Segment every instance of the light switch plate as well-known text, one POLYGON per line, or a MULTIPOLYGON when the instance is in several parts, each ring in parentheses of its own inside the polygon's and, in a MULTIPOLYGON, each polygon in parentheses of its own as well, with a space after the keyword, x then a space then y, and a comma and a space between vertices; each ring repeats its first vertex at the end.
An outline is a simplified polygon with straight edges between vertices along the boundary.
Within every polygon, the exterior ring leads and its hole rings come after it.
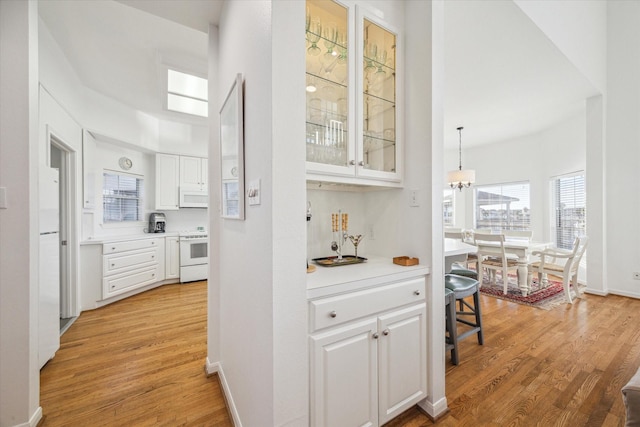
POLYGON ((248 204, 251 206, 256 205, 260 205, 260 201, 261 185, 260 179, 250 181, 247 188, 247 192, 248 204))

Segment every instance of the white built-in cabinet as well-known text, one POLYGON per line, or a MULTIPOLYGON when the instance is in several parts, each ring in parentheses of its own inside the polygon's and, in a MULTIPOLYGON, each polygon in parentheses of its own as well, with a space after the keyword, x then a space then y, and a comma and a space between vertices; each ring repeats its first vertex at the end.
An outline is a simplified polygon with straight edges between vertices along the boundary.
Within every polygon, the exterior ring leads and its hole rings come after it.
POLYGON ((204 158, 189 156, 183 156, 171 154, 157 153, 156 158, 156 210, 179 210, 180 189, 206 192, 208 189, 208 159, 204 158))
POLYGON ((165 279, 165 237, 154 238, 113 242, 103 244, 102 297, 106 299, 165 279))
POLYGON ((402 49, 402 38, 400 32, 392 23, 381 20, 378 15, 365 7, 344 1, 307 0, 306 35, 306 156, 307 180, 395 187, 402 185, 403 147, 402 124, 402 49))
POLYGON ((309 301, 310 329, 310 381, 311 425, 316 427, 341 425, 378 426, 387 422, 427 396, 427 380, 425 277, 414 278, 358 291, 320 298, 309 301))
POLYGON ((156 210, 175 210, 179 209, 179 191, 180 169, 180 156, 167 154, 158 153, 156 156, 156 210))
POLYGON ((181 187, 195 190, 206 191, 208 184, 208 159, 204 158, 184 156, 180 156, 180 185, 181 187))
POLYGON ((180 262, 179 258, 180 254, 179 241, 179 237, 175 236, 176 237, 165 237, 165 279, 178 279, 180 276, 180 262))

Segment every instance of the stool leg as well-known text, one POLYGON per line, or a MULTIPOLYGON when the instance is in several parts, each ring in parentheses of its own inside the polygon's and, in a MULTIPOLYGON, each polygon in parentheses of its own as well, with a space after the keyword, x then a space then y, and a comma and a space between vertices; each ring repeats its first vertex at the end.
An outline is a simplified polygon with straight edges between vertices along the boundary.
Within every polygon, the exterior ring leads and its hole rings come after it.
POLYGON ((475 307, 474 307, 476 322, 476 324, 479 328, 478 335, 478 344, 483 345, 483 332, 481 314, 481 310, 480 299, 479 288, 473 295, 474 303, 475 307))
POLYGON ((449 335, 449 341, 452 346, 451 351, 451 356, 452 364, 458 365, 459 361, 458 349, 457 330, 456 317, 455 300, 453 301, 449 301, 446 306, 446 329, 449 335))

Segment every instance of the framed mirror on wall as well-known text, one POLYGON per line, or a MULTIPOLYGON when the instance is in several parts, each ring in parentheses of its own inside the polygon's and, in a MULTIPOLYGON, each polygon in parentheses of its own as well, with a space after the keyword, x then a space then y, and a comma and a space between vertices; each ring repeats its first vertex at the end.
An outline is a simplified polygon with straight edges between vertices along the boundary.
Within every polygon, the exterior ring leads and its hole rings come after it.
POLYGON ((221 163, 220 167, 221 175, 221 204, 222 210, 221 214, 222 218, 245 220, 245 202, 243 128, 243 79, 242 74, 238 73, 224 102, 220 111, 220 155, 221 163))

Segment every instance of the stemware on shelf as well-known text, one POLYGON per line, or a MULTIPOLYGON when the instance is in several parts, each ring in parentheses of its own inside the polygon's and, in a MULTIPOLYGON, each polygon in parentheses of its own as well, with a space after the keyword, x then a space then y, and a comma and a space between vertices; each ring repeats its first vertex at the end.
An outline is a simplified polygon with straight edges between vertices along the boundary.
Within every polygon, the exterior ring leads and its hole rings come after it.
POLYGON ((318 42, 322 33, 322 26, 321 22, 319 18, 310 17, 310 23, 309 28, 307 32, 307 40, 312 44, 308 49, 309 54, 313 56, 317 56, 321 53, 321 49, 317 45, 318 42))
POLYGON ((337 41, 338 35, 337 24, 334 22, 330 22, 325 24, 323 29, 324 33, 324 44, 328 51, 324 55, 325 61, 331 61, 335 60, 338 54, 334 49, 337 41))

